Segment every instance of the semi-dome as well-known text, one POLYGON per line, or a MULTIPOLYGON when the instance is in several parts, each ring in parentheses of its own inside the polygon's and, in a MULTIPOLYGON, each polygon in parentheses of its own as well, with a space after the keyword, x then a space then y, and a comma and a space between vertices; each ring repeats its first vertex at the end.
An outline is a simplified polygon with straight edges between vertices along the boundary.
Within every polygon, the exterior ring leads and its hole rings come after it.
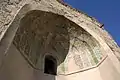
POLYGON ((6 80, 119 80, 120 78, 119 76, 120 72, 119 67, 120 69, 120 49, 108 33, 103 28, 103 24, 99 23, 95 18, 91 17, 86 14, 71 7, 57 0, 14 0, 9 1, 1 1, 0 5, 3 5, 0 12, 1 13, 0 17, 0 54, 0 78, 6 80))

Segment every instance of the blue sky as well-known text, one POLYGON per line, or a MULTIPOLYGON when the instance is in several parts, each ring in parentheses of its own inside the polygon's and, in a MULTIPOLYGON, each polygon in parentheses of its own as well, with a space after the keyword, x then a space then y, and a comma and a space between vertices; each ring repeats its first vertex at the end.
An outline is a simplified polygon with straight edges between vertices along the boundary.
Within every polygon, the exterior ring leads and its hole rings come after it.
POLYGON ((117 43, 119 46, 120 44, 120 0, 65 0, 63 1, 69 4, 73 7, 78 9, 86 13, 91 16, 95 17, 99 22, 104 24, 104 28, 109 32, 117 43))

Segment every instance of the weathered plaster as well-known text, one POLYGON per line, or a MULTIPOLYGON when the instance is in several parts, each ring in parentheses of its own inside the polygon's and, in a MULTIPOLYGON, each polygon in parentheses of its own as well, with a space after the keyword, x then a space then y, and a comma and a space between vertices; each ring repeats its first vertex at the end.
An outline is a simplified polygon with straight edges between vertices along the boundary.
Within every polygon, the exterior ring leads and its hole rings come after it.
MULTIPOLYGON (((30 11, 34 10, 38 10, 42 11, 49 12, 53 13, 57 15, 62 15, 64 18, 69 20, 79 27, 84 30, 84 32, 88 33, 89 36, 82 35, 81 37, 84 36, 87 41, 85 42, 91 43, 92 46, 88 46, 90 47, 94 50, 92 52, 90 48, 88 49, 85 47, 89 45, 83 44, 81 45, 87 45, 83 48, 85 48, 87 52, 87 49, 89 54, 89 51, 94 53, 98 53, 100 52, 106 55, 108 55, 109 60, 112 61, 108 64, 110 65, 114 65, 115 69, 114 71, 118 71, 119 74, 120 72, 120 61, 119 63, 120 57, 120 50, 119 48, 110 35, 102 28, 100 27, 104 25, 102 25, 94 19, 88 16, 82 12, 79 11, 79 12, 74 9, 73 9, 69 6, 61 5, 61 3, 60 3, 55 0, 2 0, 0 3, 1 8, 0 11, 0 48, 0 64, 1 66, 4 62, 4 57, 8 55, 7 52, 8 51, 11 44, 16 33, 16 32, 20 26, 20 22, 23 17, 30 11), (91 40, 87 39, 87 37, 92 37, 93 41, 96 45, 98 47, 95 47, 91 40), (100 47, 100 51, 98 50, 100 47), (97 45, 98 44, 100 45, 97 45)), ((77 55, 79 54, 75 54, 75 55, 71 60, 70 65, 73 65, 74 61, 73 59, 76 59, 75 62, 78 66, 83 64, 79 63, 80 56, 77 55)), ((74 69, 70 68, 70 71, 66 72, 67 73, 71 72, 72 71, 78 70, 82 67, 75 67, 74 69)), ((62 70, 65 71, 66 67, 66 65, 64 69, 63 64, 62 65, 62 70)), ((68 60, 66 57, 65 63, 67 63, 67 59, 68 60)), ((71 39, 70 42, 73 42, 71 39)), ((37 65, 39 67, 40 65, 41 64, 37 65)), ((74 51, 73 51, 74 53, 76 52, 74 51)), ((82 41, 77 41, 80 42, 82 41)), ((112 69, 114 68, 109 68, 112 69)), ((74 31, 73 33, 75 33, 74 31)), ((75 46, 77 46, 76 44, 75 46)), ((42 57, 41 55, 40 57, 42 57)), ((100 59, 99 57, 98 59, 100 59)))

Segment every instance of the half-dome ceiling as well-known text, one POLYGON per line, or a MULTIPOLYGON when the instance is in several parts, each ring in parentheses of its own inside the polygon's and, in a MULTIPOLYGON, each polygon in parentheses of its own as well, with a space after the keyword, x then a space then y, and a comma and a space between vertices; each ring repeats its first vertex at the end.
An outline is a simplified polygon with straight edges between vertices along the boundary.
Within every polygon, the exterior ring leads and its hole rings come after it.
POLYGON ((81 70, 86 69, 92 67, 96 65, 100 62, 103 57, 103 55, 101 51, 101 48, 99 44, 90 34, 74 23, 70 21, 62 16, 48 12, 44 12, 35 10, 28 12, 21 20, 20 26, 17 32, 13 42, 17 48, 25 57, 32 66, 41 70, 44 70, 44 57, 47 55, 52 55, 57 61, 57 73, 60 74, 65 74, 70 73, 81 70), (71 67, 71 62, 74 65, 72 66, 71 67))

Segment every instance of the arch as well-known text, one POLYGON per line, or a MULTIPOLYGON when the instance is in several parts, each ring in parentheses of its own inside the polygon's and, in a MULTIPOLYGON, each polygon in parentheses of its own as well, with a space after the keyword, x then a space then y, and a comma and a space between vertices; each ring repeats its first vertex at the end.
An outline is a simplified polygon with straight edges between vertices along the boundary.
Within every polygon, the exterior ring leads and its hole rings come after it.
MULTIPOLYGON (((31 33, 29 34, 33 36, 31 40, 33 39, 37 39, 40 43, 35 43, 36 45, 39 44, 41 45, 41 40, 42 41, 45 42, 44 49, 44 51, 42 52, 37 52, 39 53, 46 53, 46 51, 50 48, 47 48, 49 43, 52 45, 52 49, 54 49, 54 51, 50 50, 55 53, 60 53, 56 55, 60 58, 59 59, 57 65, 59 67, 58 71, 60 70, 61 71, 56 73, 62 74, 61 73, 67 74, 69 72, 73 72, 66 69, 69 68, 68 64, 65 63, 69 60, 70 55, 75 56, 77 54, 79 54, 77 57, 75 57, 74 61, 78 59, 81 55, 79 53, 80 49, 79 48, 80 45, 74 45, 77 44, 79 42, 85 42, 90 45, 93 45, 91 42, 96 43, 94 44, 93 48, 97 47, 97 48, 101 47, 94 37, 90 36, 92 35, 86 31, 85 30, 74 23, 67 19, 63 16, 59 15, 49 12, 42 11, 38 10, 30 10, 30 9, 23 15, 17 14, 19 15, 15 20, 10 27, 15 28, 15 31, 13 31, 12 38, 10 35, 9 37, 11 37, 10 44, 13 41, 14 45, 20 50, 24 50, 20 52, 24 54, 23 55, 31 65, 33 68, 38 69, 40 70, 40 66, 36 67, 37 63, 38 63, 40 54, 34 54, 36 55, 30 54, 29 53, 30 49, 29 45, 26 45, 22 47, 19 47, 24 44, 22 43, 18 43, 21 41, 17 38, 21 37, 19 36, 19 32, 22 34, 27 34, 27 31, 31 33), (49 31, 45 31, 48 27, 49 29, 53 29, 50 27, 50 28, 47 26, 45 30, 44 27, 45 26, 39 27, 40 29, 35 28, 39 26, 40 26, 38 21, 43 21, 44 24, 46 24, 50 22, 52 18, 54 18, 54 21, 61 21, 61 23, 51 22, 52 24, 56 24, 53 26, 55 26, 53 30, 49 31), (52 37, 57 40, 54 40, 50 43, 49 38, 51 35, 52 37), (31 27, 32 32, 27 30, 28 28, 29 30, 31 25, 34 26, 32 25, 34 24, 30 24, 32 23, 34 23, 35 27, 31 27), (32 22, 26 26, 25 27, 25 23, 30 22, 27 20, 29 20, 32 22), (33 59, 29 58, 29 55, 33 55, 35 58, 33 59), (47 40, 43 40, 45 39, 44 37, 48 37, 49 39, 47 40), (37 35, 37 37, 34 36, 36 36, 36 32, 37 32, 41 35, 37 35), (45 22, 44 20, 46 17, 48 21, 45 22), (38 29, 42 31, 39 33, 38 29), (76 49, 75 51, 73 48, 73 46, 76 49), (42 15, 44 17, 39 17, 42 15), (78 38, 77 42, 76 39, 76 38, 78 38), (40 37, 40 39, 37 38, 40 37), (13 37, 14 38, 14 42, 13 39, 13 37), (62 48, 61 49, 61 50, 58 49, 62 48), (40 15, 35 15, 38 14, 40 15), (86 35, 88 36, 83 36, 86 35), (87 39, 90 38, 89 40, 87 39), (52 17, 50 17, 51 15, 52 17), (21 30, 22 32, 20 32, 21 30), (57 34, 55 34, 56 32, 57 34), (57 37, 55 36, 57 35, 57 37), (42 37, 40 36, 44 36, 42 37), (76 48, 77 46, 77 50, 76 48), (72 52, 73 50, 73 54, 72 52), (25 51, 25 55, 24 53, 25 51), (49 36, 46 36, 47 35, 49 36), (84 38, 85 37, 87 38, 84 38), (84 40, 81 40, 82 39, 84 40), (53 44, 52 43, 55 43, 53 44), (64 47, 65 46, 67 47, 64 47), (26 49, 27 48, 29 49, 26 49)), ((31 37, 29 37, 26 35, 21 36, 26 38, 21 38, 27 40, 31 37)), ((79 62, 77 68, 81 63, 82 62, 79 62)), ((41 57, 42 59, 44 54, 42 54, 41 57)), ((77 69, 74 70, 80 70, 81 68, 77 69)), ((91 67, 92 66, 88 66, 87 68, 91 67)), ((22 41, 25 43, 28 43, 24 41, 22 41)), ((87 67, 83 67, 82 69, 85 68, 87 67)), ((99 63, 94 64, 95 65, 99 63)), ((88 51, 91 52, 93 51, 88 51)), ((40 61, 43 63, 41 60, 40 61)), ((83 59, 82 61, 84 62, 83 59)))
MULTIPOLYGON (((119 62, 113 52, 100 35, 99 32, 97 34, 98 29, 94 30, 96 29, 93 28, 98 26, 94 25, 94 23, 91 23, 91 25, 85 23, 87 21, 89 22, 89 18, 88 20, 85 19, 85 22, 84 21, 80 21, 83 19, 76 17, 74 17, 74 20, 72 16, 76 16, 73 14, 68 14, 72 12, 68 10, 64 10, 66 14, 67 15, 61 16, 65 19, 68 19, 72 21, 66 21, 66 23, 70 23, 67 26, 71 26, 75 28, 74 26, 76 26, 76 23, 78 27, 80 27, 79 29, 74 31, 74 29, 68 27, 64 31, 71 32, 70 30, 72 29, 73 32, 71 33, 75 33, 81 31, 83 32, 80 32, 79 36, 74 36, 74 34, 69 35, 69 38, 67 38, 68 42, 67 46, 69 46, 63 49, 67 49, 65 53, 68 53, 64 55, 61 55, 64 57, 61 57, 58 55, 57 54, 58 58, 56 60, 58 61, 57 66, 57 74, 60 75, 58 74, 68 75, 84 71, 98 67, 100 67, 99 64, 104 61, 98 57, 98 61, 94 61, 97 63, 91 66, 87 67, 85 66, 88 64, 84 65, 86 63, 85 62, 81 57, 80 51, 85 50, 87 50, 86 52, 88 52, 96 55, 96 53, 100 52, 100 57, 101 55, 101 53, 107 53, 109 58, 107 58, 106 62, 109 66, 108 69, 115 70, 117 70, 113 72, 117 73, 117 71, 120 72, 119 66, 120 68, 119 62), (88 33, 86 37, 89 37, 87 38, 82 37, 83 33, 85 35, 84 31, 85 32, 88 33), (75 61, 75 64, 69 65, 69 63, 74 63, 75 61), (80 45, 75 45, 79 43, 78 42, 82 44, 80 45), (103 52, 101 52, 101 48, 103 48, 103 52), (71 25, 71 23, 75 24, 75 25, 71 25), (80 47, 77 46, 81 46, 81 50, 80 47), (114 69, 114 67, 116 68, 118 69, 114 69), (108 60, 110 61, 107 62, 107 60, 108 60), (74 23, 72 23, 73 20, 74 23), (94 44, 91 43, 94 42, 94 44), (83 67, 78 67, 81 66, 83 67), (91 39, 88 39, 89 38, 91 39)), ((5 34, 0 44, 0 54, 3 53, 2 56, 0 55, 1 58, 0 59, 4 59, 3 58, 8 55, 6 53, 9 48, 9 47, 11 44, 15 35, 18 30, 21 19, 28 13, 34 9, 35 10, 42 11, 39 9, 43 8, 42 10, 46 13, 43 9, 45 9, 43 7, 39 8, 41 7, 31 9, 28 4, 27 6, 24 6, 16 16, 13 22, 5 34), (24 7, 25 9, 25 10, 23 9, 24 7)), ((43 56, 42 54, 39 58, 38 63, 33 64, 29 63, 31 61, 26 59, 28 58, 25 58, 28 63, 31 64, 32 68, 37 69, 42 71, 42 69, 38 69, 41 67, 41 64, 43 64, 40 58, 43 58, 43 56), (39 62, 40 65, 38 65, 39 62)), ((57 7, 53 7, 57 9, 54 10, 54 11, 50 10, 50 12, 55 12, 59 14, 58 15, 62 14, 55 11, 62 9, 63 11, 63 7, 58 7, 60 8, 58 9, 57 8, 57 7)), ((96 72, 101 71, 97 74, 100 76, 99 73, 101 73, 101 74, 105 72, 100 69, 101 68, 96 68, 99 70, 96 72)), ((54 52, 60 52, 56 50, 58 49, 58 47, 52 47, 54 48, 54 52)), ((110 72, 111 71, 108 71, 108 75, 110 72)), ((49 11, 47 8, 46 11, 49 11)), ((33 6, 31 7, 34 7, 34 3, 33 6)), ((103 54, 102 59, 104 56, 103 54)), ((35 4, 36 6, 38 5, 36 4, 35 4)), ((61 47, 61 45, 58 46, 61 47)), ((85 51, 83 51, 85 53, 86 55, 85 51)), ((37 58, 39 56, 38 54, 37 58)), ((34 61, 37 62, 37 60, 34 61)), ((1 69, 3 68, 1 67, 0 67, 1 69)), ((105 76, 103 75, 102 75, 103 77, 105 76)), ((30 80, 30 79, 31 78, 27 79, 30 80)), ((101 29, 100 31, 102 32, 101 29)), ((1 61, 0 64, 1 66, 1 61)), ((52 5, 54 5, 53 3, 52 5)), ((62 27, 64 27, 63 25, 62 27)), ((61 49, 60 51, 62 51, 61 49)), ((23 56, 25 56, 24 54, 23 56)), ((82 56, 84 56, 83 54, 82 56)), ((89 61, 88 59, 87 61, 89 61)), ((78 78, 80 78, 79 76, 78 78)), ((32 2, 31 3, 32 5, 32 2)), ((2 63, 3 65, 3 62, 2 63)), ((9 70, 8 71, 9 73, 9 70)), ((40 78, 41 80, 41 77, 40 78)))

